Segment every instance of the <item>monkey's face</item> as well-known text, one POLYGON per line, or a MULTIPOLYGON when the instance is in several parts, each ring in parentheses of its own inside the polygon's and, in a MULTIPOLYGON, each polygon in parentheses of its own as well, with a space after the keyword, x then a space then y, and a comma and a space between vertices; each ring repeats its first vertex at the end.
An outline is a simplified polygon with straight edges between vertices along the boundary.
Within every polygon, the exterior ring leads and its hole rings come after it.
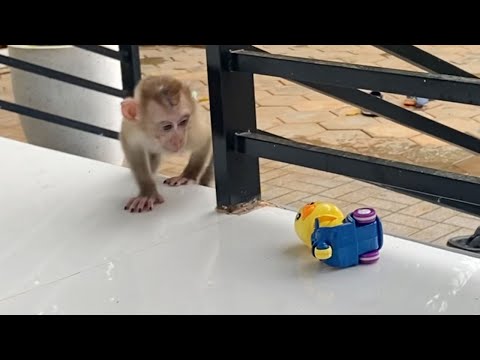
POLYGON ((192 109, 181 102, 178 106, 168 109, 154 102, 149 110, 148 121, 144 125, 147 127, 146 132, 165 150, 169 152, 179 152, 185 145, 187 138, 187 133, 189 126, 192 109))

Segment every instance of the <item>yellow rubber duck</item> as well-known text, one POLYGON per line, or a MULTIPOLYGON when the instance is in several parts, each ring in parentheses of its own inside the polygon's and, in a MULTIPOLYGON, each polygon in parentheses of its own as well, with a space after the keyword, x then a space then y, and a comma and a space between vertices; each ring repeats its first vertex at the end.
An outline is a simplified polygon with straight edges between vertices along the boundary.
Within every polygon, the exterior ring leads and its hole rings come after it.
MULTIPOLYGON (((312 202, 301 207, 296 215, 294 225, 296 233, 303 242, 311 249, 311 236, 315 227, 315 219, 318 218, 321 227, 330 227, 342 224, 345 217, 340 209, 333 204, 321 202, 312 202)), ((317 259, 322 260, 329 259, 332 255, 332 250, 330 246, 326 249, 315 249, 314 255, 317 259)))

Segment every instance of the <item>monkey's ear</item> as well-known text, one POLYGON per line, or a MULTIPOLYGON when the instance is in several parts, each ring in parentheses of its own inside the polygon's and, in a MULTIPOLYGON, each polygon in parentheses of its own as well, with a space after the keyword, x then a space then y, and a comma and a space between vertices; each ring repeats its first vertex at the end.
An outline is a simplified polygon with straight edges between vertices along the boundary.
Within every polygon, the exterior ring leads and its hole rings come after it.
POLYGON ((138 119, 138 105, 134 98, 127 98, 126 99, 122 101, 121 106, 122 115, 127 119, 133 121, 137 121, 138 119))

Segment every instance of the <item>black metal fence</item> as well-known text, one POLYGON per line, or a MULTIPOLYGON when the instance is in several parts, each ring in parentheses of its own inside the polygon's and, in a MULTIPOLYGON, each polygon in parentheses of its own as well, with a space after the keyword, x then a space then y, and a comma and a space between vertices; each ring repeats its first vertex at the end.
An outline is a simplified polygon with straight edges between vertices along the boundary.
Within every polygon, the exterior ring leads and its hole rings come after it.
POLYGON ((426 168, 292 141, 257 129, 256 122, 254 84, 253 73, 285 78, 332 97, 370 111, 393 121, 477 153, 480 149, 479 139, 434 121, 359 90, 364 89, 470 104, 480 105, 480 79, 412 45, 374 45, 379 48, 430 72, 424 73, 309 59, 287 56, 273 55, 250 45, 208 45, 207 51, 208 76, 216 177, 217 204, 220 208, 231 209, 240 204, 260 199, 259 157, 298 165, 343 175, 365 181, 424 200, 444 205, 480 216, 480 178, 426 168))
MULTIPOLYGON (((118 89, 52 69, 27 62, 8 56, 0 55, 0 64, 4 64, 11 67, 68 83, 88 89, 122 98, 132 95, 135 86, 141 77, 139 50, 137 45, 119 45, 119 51, 117 51, 97 45, 74 45, 77 47, 107 57, 115 59, 121 62, 122 78, 122 89, 118 89)), ((69 127, 118 140, 118 132, 88 124, 72 119, 60 116, 6 101, 0 99, 0 109, 2 109, 49 122, 69 127)))
MULTIPOLYGON (((425 200, 445 205, 460 210, 480 215, 480 178, 468 176, 296 142, 257 129, 256 121, 253 73, 285 78, 332 97, 370 111, 400 124, 425 133, 477 153, 480 149, 479 139, 429 119, 359 90, 366 89, 407 95, 411 95, 460 103, 480 105, 480 80, 473 75, 411 45, 374 45, 379 48, 430 72, 424 73, 274 55, 249 45, 207 45, 207 59, 214 155, 217 201, 218 207, 227 209, 261 198, 258 157, 285 162, 356 178, 425 200)), ((97 45, 75 45, 79 48, 118 60, 122 65, 123 88, 117 89, 55 70, 6 56, 0 55, 0 62, 9 66, 121 98, 132 95, 134 87, 141 77, 138 45, 120 45, 120 50, 116 51, 97 45)), ((0 108, 12 112, 107 137, 117 139, 117 132, 9 102, 0 99, 0 108)))

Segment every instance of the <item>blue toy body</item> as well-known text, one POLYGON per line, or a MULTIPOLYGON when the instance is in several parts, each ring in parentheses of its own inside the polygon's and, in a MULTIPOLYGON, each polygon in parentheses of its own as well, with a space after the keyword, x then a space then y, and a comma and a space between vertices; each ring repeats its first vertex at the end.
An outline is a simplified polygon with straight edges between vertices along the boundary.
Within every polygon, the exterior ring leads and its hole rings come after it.
POLYGON ((352 214, 349 214, 341 225, 330 227, 320 227, 317 218, 315 222, 315 229, 311 236, 312 246, 312 254, 315 254, 315 249, 323 250, 331 246, 332 252, 331 257, 322 261, 330 266, 343 268, 358 265, 360 261, 361 256, 381 249, 383 245, 383 228, 380 218, 376 217, 374 221, 367 224, 359 222, 353 218, 352 214))

